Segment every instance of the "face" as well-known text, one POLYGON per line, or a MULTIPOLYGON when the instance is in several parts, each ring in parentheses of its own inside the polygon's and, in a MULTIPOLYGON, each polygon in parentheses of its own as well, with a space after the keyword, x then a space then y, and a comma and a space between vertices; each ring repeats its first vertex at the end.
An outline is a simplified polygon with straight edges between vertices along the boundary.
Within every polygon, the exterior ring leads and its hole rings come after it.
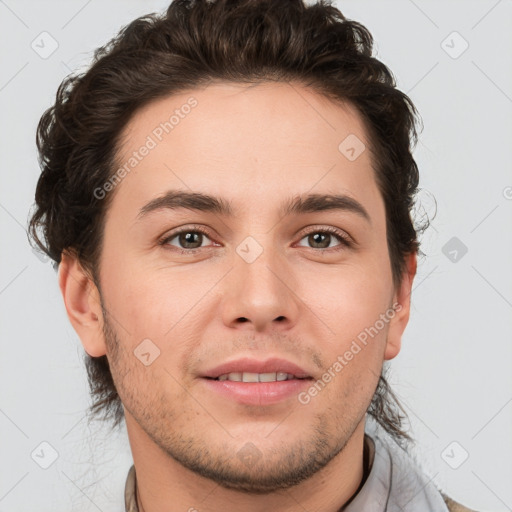
POLYGON ((364 416, 377 385, 383 361, 397 355, 408 315, 407 290, 394 290, 386 238, 385 206, 376 184, 367 137, 358 113, 348 105, 337 105, 302 86, 286 84, 232 85, 219 83, 156 101, 138 112, 126 127, 119 153, 120 181, 111 185, 114 196, 106 217, 100 268, 102 337, 80 336, 91 356, 107 353, 115 384, 124 406, 130 438, 157 450, 185 467, 228 488, 251 492, 270 492, 305 480, 336 457, 364 424, 364 416), (183 198, 179 193, 209 195, 183 198), (235 382, 239 379, 275 382, 235 382))

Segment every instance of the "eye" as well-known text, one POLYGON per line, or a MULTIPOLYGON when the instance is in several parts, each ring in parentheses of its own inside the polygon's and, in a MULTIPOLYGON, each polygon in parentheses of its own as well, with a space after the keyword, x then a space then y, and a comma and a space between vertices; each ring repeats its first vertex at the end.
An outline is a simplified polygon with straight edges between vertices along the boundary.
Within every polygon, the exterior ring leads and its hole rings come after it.
MULTIPOLYGON (((203 228, 199 226, 193 226, 176 231, 167 236, 158 243, 161 245, 184 254, 193 254, 198 250, 208 246, 204 245, 205 239, 212 242, 208 232, 203 228)), ((326 227, 312 229, 302 237, 301 241, 306 239, 311 249, 335 250, 340 250, 346 247, 353 247, 350 238, 342 231, 332 227, 326 227)), ((304 245, 298 245, 304 247, 304 245)))
POLYGON ((307 239, 307 243, 311 244, 310 248, 317 249, 330 249, 339 250, 345 247, 351 247, 352 245, 347 235, 339 229, 327 227, 329 228, 317 228, 309 231, 301 240, 307 239), (333 245, 331 244, 337 240, 338 244, 333 245))
POLYGON ((211 241, 206 231, 199 227, 193 227, 179 230, 161 240, 159 244, 163 246, 169 246, 176 247, 176 249, 183 253, 190 253, 197 249, 204 247, 203 242, 207 239, 211 241), (177 243, 172 243, 175 239, 177 243))

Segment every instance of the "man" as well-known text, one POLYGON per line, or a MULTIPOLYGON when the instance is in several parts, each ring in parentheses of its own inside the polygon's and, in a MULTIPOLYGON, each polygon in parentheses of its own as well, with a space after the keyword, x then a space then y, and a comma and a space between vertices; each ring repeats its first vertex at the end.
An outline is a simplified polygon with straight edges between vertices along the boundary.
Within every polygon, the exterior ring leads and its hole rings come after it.
POLYGON ((247 510, 251 511, 425 511, 468 510, 441 493, 406 454, 408 435, 402 430, 401 417, 383 373, 383 364, 397 356, 408 320, 419 245, 410 214, 419 178, 411 147, 416 135, 414 105, 396 88, 390 71, 372 55, 372 37, 362 25, 345 19, 337 9, 324 3, 307 6, 300 1, 175 1, 164 16, 148 16, 134 21, 96 54, 92 68, 82 76, 68 78, 59 89, 55 106, 44 113, 37 131, 43 172, 38 184, 30 233, 59 267, 59 282, 68 315, 85 348, 95 414, 102 411, 118 425, 124 417, 134 461, 126 482, 125 505, 128 512, 247 510))

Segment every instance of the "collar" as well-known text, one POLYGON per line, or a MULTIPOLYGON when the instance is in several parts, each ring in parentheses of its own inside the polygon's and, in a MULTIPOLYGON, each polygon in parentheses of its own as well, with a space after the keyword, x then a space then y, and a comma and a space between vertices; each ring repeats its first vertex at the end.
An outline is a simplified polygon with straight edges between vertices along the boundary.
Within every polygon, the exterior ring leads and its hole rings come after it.
POLYGON ((365 432, 373 441, 375 450, 373 463, 369 474, 363 486, 353 499, 339 511, 342 512, 359 512, 363 510, 367 512, 403 512, 420 510, 424 512, 448 512, 448 509, 439 491, 428 477, 403 449, 379 426, 372 420, 368 420, 365 427, 365 432))

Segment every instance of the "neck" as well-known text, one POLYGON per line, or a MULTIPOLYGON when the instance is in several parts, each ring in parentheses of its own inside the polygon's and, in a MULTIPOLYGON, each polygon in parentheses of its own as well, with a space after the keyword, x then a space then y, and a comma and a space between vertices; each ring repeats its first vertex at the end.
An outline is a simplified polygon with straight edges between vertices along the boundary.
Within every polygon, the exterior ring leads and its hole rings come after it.
POLYGON ((293 487, 267 494, 249 494, 225 488, 187 469, 170 457, 156 446, 135 421, 127 415, 126 423, 136 471, 136 495, 140 512, 155 512, 161 510, 169 510, 169 503, 176 510, 210 512, 238 507, 249 512, 260 512, 268 510, 283 512, 296 511, 298 503, 302 509, 330 512, 338 512, 354 498, 364 483, 371 466, 373 455, 372 446, 368 446, 364 440, 364 419, 358 426, 342 451, 323 468, 307 480, 293 487))

